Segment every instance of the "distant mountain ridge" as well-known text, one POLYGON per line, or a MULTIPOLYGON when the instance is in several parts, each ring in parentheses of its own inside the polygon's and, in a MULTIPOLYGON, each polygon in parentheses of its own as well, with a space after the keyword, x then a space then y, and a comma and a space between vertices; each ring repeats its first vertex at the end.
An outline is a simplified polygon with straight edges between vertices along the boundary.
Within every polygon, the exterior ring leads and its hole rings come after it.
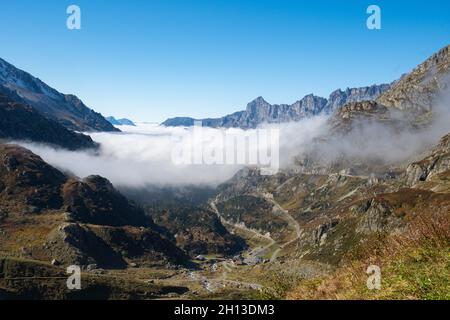
POLYGON ((17 102, 33 107, 43 115, 48 118, 56 121, 69 129, 77 131, 120 131, 112 125, 100 114, 89 108, 79 99, 75 95, 63 94, 52 88, 39 79, 26 72, 19 69, 4 60, 0 58, 0 86, 2 92, 17 102))
POLYGON ((270 104, 261 97, 256 98, 248 104, 246 110, 237 112, 220 118, 195 119, 187 117, 179 117, 167 119, 161 125, 170 126, 193 126, 195 121, 201 121, 203 126, 212 127, 223 127, 227 128, 234 127, 245 129, 255 128, 262 123, 281 123, 294 121, 298 121, 304 118, 322 113, 330 113, 336 111, 347 103, 368 100, 374 100, 391 87, 390 83, 358 88, 349 88, 344 91, 339 89, 333 92, 328 99, 310 94, 306 96, 302 99, 292 104, 270 104))
POLYGON ((136 126, 136 125, 133 121, 126 118, 116 119, 115 117, 111 116, 107 117, 106 116, 106 120, 113 125, 121 125, 136 126))

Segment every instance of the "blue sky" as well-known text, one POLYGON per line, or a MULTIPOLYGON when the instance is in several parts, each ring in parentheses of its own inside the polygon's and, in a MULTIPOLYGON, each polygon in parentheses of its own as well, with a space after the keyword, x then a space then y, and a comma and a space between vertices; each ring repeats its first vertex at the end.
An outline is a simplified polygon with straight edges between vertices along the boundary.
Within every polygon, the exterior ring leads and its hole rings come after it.
POLYGON ((407 72, 434 52, 450 42, 450 0, 409 1, 379 0, 317 1, 283 0, 142 0, 117 1, 97 0, 48 1, 15 0, 2 2, 0 13, 0 57, 31 73, 62 92, 76 94, 88 105, 103 114, 145 121, 160 121, 172 116, 216 117, 245 108, 246 104, 257 96, 262 96, 272 103, 292 103, 310 93, 326 96, 334 89, 389 82, 407 72), (66 25, 66 7, 71 4, 80 5, 82 13, 82 30, 67 30, 66 25), (382 30, 367 30, 366 25, 366 9, 371 4, 380 5, 382 12, 382 30))

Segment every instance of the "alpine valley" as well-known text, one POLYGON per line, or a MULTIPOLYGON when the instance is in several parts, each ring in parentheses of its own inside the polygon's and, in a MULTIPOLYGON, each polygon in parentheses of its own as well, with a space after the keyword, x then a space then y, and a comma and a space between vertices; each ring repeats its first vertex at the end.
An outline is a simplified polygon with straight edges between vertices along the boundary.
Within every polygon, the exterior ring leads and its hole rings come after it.
MULTIPOLYGON (((87 152, 94 158, 102 152, 104 145, 94 138, 99 134, 125 135, 123 125, 134 129, 134 123, 126 119, 105 118, 88 107, 74 95, 62 94, 31 75, 0 59, 0 299, 369 299, 450 299, 450 45, 441 49, 410 72, 391 83, 333 91, 327 99, 310 94, 293 104, 270 104, 260 97, 249 103, 246 109, 220 118, 201 120, 204 126, 215 128, 239 128, 247 131, 266 124, 282 127, 317 117, 326 117, 325 129, 304 148, 291 150, 293 160, 274 175, 262 175, 257 167, 240 168, 231 178, 217 185, 164 185, 148 182, 145 186, 131 187, 113 183, 98 174, 79 176, 30 151, 27 144, 47 145, 59 152, 87 152), (366 269, 371 265, 381 266, 383 290, 368 290, 366 269), (82 270, 82 289, 68 291, 66 267, 77 264, 82 270)), ((173 118, 165 121, 160 128, 187 127, 194 125, 194 118, 173 118)), ((290 139, 294 141, 303 137, 294 135, 290 139)))

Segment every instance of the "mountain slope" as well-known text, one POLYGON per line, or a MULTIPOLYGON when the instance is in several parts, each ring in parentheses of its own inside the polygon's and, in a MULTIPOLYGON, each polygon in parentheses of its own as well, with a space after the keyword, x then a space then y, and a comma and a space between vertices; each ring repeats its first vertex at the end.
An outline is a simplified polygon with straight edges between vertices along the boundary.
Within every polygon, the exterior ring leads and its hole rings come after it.
POLYGON ((164 266, 168 264, 182 265, 187 263, 188 257, 175 244, 160 233, 158 228, 142 210, 126 200, 106 179, 96 176, 88 177, 82 181, 69 177, 47 164, 39 157, 22 147, 0 144, 0 255, 13 256, 24 256, 30 259, 49 262, 53 260, 65 265, 77 264, 83 266, 93 264, 103 268, 124 268, 130 263, 152 264, 164 266))
POLYGON ((127 197, 142 206, 147 214, 151 216, 155 223, 165 229, 167 233, 172 235, 177 245, 193 257, 199 254, 234 254, 246 247, 245 242, 237 236, 230 233, 224 226, 220 220, 213 211, 203 205, 215 192, 214 188, 208 187, 188 186, 190 187, 148 187, 140 190, 132 189, 128 189, 121 190, 127 197))
POLYGON ((450 76, 450 45, 448 45, 419 65, 410 73, 399 80, 392 88, 381 95, 377 100, 379 103, 400 109, 414 111, 422 113, 430 110, 441 92, 449 90, 450 76))
MULTIPOLYGON (((341 211, 353 211, 353 219, 362 219, 355 229, 366 233, 365 238, 353 239, 352 245, 347 248, 345 259, 335 272, 319 279, 300 281, 288 290, 287 296, 291 299, 449 299, 450 285, 449 279, 450 203, 450 133, 420 159, 408 165, 399 179, 381 182, 386 186, 390 184, 388 189, 380 190, 371 189, 372 196, 360 194, 360 199, 341 211), (382 290, 367 290, 366 284, 367 276, 365 272, 368 266, 374 264, 380 267, 382 272, 382 290)), ((322 228, 320 246, 332 253, 335 248, 329 243, 338 243, 339 226, 322 228)), ((339 224, 345 223, 341 216, 339 224)), ((351 233, 355 231, 347 229, 346 233, 351 233)))
POLYGON ((412 133, 422 131, 423 138, 434 136, 432 142, 436 141, 440 136, 447 133, 448 123, 446 119, 450 117, 450 108, 448 107, 450 98, 450 45, 443 48, 415 68, 409 73, 404 75, 397 81, 375 101, 360 101, 348 103, 339 109, 330 120, 334 133, 346 131, 350 131, 358 126, 362 127, 376 124, 381 131, 386 130, 399 132, 404 137, 408 130, 412 133))
POLYGON ((8 96, 19 102, 33 107, 46 117, 58 122, 67 128, 78 131, 118 131, 100 114, 87 107, 80 99, 73 95, 66 95, 61 93, 50 87, 40 80, 25 72, 15 67, 4 60, 0 58, 0 87, 3 87, 3 93, 9 92, 8 96))
POLYGON ((76 150, 96 147, 96 145, 89 136, 74 132, 66 128, 55 121, 47 119, 31 107, 20 104, 13 101, 0 93, 0 139, 12 140, 29 141, 44 143, 72 150, 76 150))
POLYGON ((137 207, 129 203, 127 199, 117 191, 107 179, 99 176, 89 176, 81 181, 77 179, 69 179, 63 187, 63 193, 65 209, 71 213, 71 218, 77 221, 85 223, 102 225, 117 226, 123 226, 127 225, 134 226, 153 226, 152 220, 145 216, 144 212, 137 207))
POLYGON ((274 237, 278 250, 268 248, 261 254, 281 264, 255 267, 252 274, 260 272, 259 281, 274 289, 267 294, 271 298, 359 299, 374 298, 405 299, 448 298, 448 290, 450 183, 450 126, 448 121, 439 121, 443 114, 433 108, 438 100, 448 109, 449 50, 447 46, 399 81, 377 101, 361 101, 346 103, 330 120, 331 128, 311 144, 325 147, 315 156, 316 148, 307 149, 293 166, 273 176, 261 176, 257 170, 244 169, 227 183, 221 186, 215 199, 217 207, 226 214, 238 216, 240 221, 255 225, 254 218, 258 217, 259 228, 268 226, 275 220, 269 216, 280 207, 297 222, 301 231, 300 237, 295 237, 294 228, 279 228, 286 233, 285 239, 274 237), (301 266, 311 262, 329 265, 328 276, 318 279, 302 273, 300 268, 288 268, 293 264, 301 266), (382 290, 367 291, 367 266, 374 264, 382 268, 382 290), (383 140, 395 140, 416 146, 412 155, 396 145, 383 140), (249 206, 251 197, 253 202, 270 204, 262 215, 263 205, 249 206), (390 154, 400 150, 402 157, 389 159, 390 154), (275 274, 279 274, 272 283, 267 279, 275 274), (344 141, 346 148, 335 148, 344 141), (333 152, 338 154, 334 157, 326 158, 333 152), (443 136, 438 143, 437 132, 443 136), (422 121, 423 113, 427 114, 426 121, 422 121))

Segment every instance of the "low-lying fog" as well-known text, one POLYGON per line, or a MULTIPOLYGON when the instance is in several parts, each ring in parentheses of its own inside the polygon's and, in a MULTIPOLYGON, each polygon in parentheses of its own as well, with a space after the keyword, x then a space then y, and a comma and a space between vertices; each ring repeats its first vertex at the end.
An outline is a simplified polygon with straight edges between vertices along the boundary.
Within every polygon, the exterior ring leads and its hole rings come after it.
MULTIPOLYGON (((92 174, 97 174, 108 178, 114 185, 122 187, 143 187, 147 185, 168 185, 179 186, 197 184, 214 186, 231 178, 243 165, 237 164, 237 157, 227 164, 210 164, 216 163, 213 152, 215 147, 219 148, 224 145, 225 136, 248 138, 253 134, 257 134, 256 130, 202 128, 202 137, 196 136, 193 128, 171 127, 165 127, 154 124, 138 123, 136 127, 128 126, 119 126, 123 133, 90 133, 91 138, 100 144, 100 148, 97 152, 87 151, 68 151, 54 148, 44 145, 32 143, 19 143, 42 157, 45 161, 62 170, 69 171, 79 177, 85 177, 92 174), (181 146, 186 147, 192 151, 191 159, 193 163, 189 164, 176 157, 181 146), (204 161, 196 162, 198 154, 203 152, 204 161), (207 159, 208 154, 212 154, 208 163, 207 159)), ((297 123, 283 125, 280 134, 280 161, 285 164, 288 160, 287 152, 292 150, 291 144, 294 140, 299 145, 322 131, 320 127, 324 126, 326 117, 317 117, 297 123)), ((259 150, 259 144, 247 145, 235 145, 234 150, 237 154, 247 154, 262 151, 266 152, 268 160, 272 160, 270 150, 259 150)), ((221 156, 226 160, 227 148, 221 156)), ((275 129, 272 125, 268 130, 275 129)), ((248 163, 248 156, 244 163, 248 163)))
POLYGON ((294 157, 314 149, 322 160, 333 161, 342 155, 357 157, 361 160, 375 159, 389 163, 406 160, 437 143, 440 137, 450 132, 450 99, 441 99, 434 107, 434 121, 432 126, 421 130, 413 130, 406 128, 399 131, 382 124, 371 122, 359 123, 345 136, 327 135, 329 128, 328 116, 318 116, 293 123, 263 126, 263 130, 220 129, 202 128, 202 136, 195 132, 198 128, 166 127, 153 124, 140 123, 136 127, 121 126, 122 133, 90 133, 92 139, 100 144, 100 148, 97 152, 87 151, 74 152, 55 149, 49 146, 26 143, 19 143, 39 155, 50 164, 62 170, 71 172, 80 178, 95 174, 107 177, 115 186, 129 188, 139 188, 151 185, 161 186, 216 185, 230 179, 243 165, 231 161, 232 164, 216 164, 218 159, 227 159, 230 152, 229 148, 218 152, 224 141, 224 136, 244 137, 263 132, 275 139, 259 138, 258 143, 238 144, 233 146, 235 153, 248 156, 243 163, 249 164, 250 154, 258 154, 259 160, 264 159, 263 167, 282 168, 293 164, 294 157), (271 152, 264 148, 260 141, 271 141, 271 152), (181 150, 190 150, 190 154, 184 153, 185 158, 179 156, 181 150), (327 136, 326 142, 318 142, 320 136, 327 136))

